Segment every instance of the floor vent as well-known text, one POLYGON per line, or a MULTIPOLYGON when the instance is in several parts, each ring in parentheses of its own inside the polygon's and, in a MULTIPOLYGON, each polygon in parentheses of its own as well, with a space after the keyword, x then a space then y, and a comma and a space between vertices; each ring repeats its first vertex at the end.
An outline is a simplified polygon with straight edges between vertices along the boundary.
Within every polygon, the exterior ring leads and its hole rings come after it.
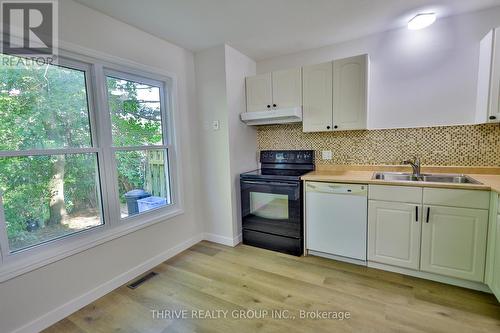
POLYGON ((155 272, 149 272, 149 273, 131 283, 131 284, 128 285, 128 288, 133 289, 135 289, 144 283, 148 280, 152 278, 157 275, 159 274, 155 272))

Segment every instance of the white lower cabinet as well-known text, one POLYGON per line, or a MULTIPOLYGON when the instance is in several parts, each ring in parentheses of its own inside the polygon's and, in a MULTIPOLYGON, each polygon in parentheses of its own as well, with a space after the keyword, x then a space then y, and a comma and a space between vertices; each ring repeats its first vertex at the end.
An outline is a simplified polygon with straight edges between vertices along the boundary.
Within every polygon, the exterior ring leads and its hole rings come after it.
POLYGON ((463 279, 482 282, 484 278, 488 217, 488 210, 437 206, 424 206, 425 221, 422 225, 422 234, 420 270, 463 279))
POLYGON ((421 211, 421 206, 409 203, 390 202, 369 200, 368 223, 368 260, 412 269, 418 269, 420 257, 420 226, 421 222, 418 218, 421 211))
POLYGON ((490 212, 490 221, 488 233, 489 233, 488 243, 488 247, 487 274, 486 281, 489 287, 500 302, 500 194, 492 193, 490 212))
MULTIPOLYGON (((441 189, 391 186, 369 185, 368 237, 368 261, 428 273, 476 282, 484 282, 488 226, 489 191, 441 189)), ((491 284, 500 292, 500 246, 497 246, 491 284)), ((497 234, 496 244, 500 244, 500 230, 497 234)))
POLYGON ((490 288, 500 302, 500 213, 497 217, 496 225, 495 242, 495 246, 493 264, 492 280, 489 286, 490 288))

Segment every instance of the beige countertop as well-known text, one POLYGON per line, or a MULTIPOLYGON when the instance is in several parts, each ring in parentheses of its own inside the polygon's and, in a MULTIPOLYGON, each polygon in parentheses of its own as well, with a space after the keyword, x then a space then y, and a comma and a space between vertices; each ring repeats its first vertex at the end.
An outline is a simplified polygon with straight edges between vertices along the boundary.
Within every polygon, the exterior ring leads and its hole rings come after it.
POLYGON ((402 181, 394 181, 378 180, 372 179, 374 172, 381 171, 406 172, 411 172, 411 169, 405 166, 357 166, 318 166, 316 171, 313 171, 301 177, 302 180, 311 181, 321 181, 370 184, 391 185, 427 187, 464 189, 487 190, 492 190, 500 193, 500 168, 490 167, 422 167, 422 173, 449 173, 464 174, 482 183, 483 184, 466 184, 444 183, 424 182, 402 181))

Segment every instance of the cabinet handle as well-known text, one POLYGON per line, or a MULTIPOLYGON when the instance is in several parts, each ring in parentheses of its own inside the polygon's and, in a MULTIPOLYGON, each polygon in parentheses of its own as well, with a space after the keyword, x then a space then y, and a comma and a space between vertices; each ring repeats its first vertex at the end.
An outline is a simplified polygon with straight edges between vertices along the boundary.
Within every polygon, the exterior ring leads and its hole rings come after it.
POLYGON ((337 129, 339 127, 336 125, 335 124, 334 129, 337 129))
POLYGON ((489 119, 491 120, 495 120, 496 118, 496 116, 490 116, 489 119))
POLYGON ((419 213, 418 206, 415 207, 416 217, 416 221, 417 223, 419 218, 418 215, 418 211, 419 213))
POLYGON ((332 127, 328 126, 325 128, 329 129, 332 127))
POLYGON ((429 223, 430 209, 430 207, 427 207, 427 212, 426 223, 429 223))
POLYGON ((271 105, 267 105, 267 108, 271 108, 271 105))
POLYGON ((277 107, 277 105, 275 104, 273 104, 273 107, 277 107))

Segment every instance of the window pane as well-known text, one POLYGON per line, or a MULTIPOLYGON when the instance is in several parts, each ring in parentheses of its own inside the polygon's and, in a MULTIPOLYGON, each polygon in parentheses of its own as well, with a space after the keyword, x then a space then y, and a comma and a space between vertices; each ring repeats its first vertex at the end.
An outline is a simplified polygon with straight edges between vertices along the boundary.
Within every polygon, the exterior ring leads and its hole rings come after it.
POLYGON ((149 85, 111 77, 107 77, 108 97, 108 102, 111 115, 113 139, 114 146, 133 146, 162 144, 162 130, 160 100, 160 88, 149 85))
POLYGON ((103 224, 100 213, 101 209, 96 154, 75 154, 0 158, 0 188, 2 195, 9 245, 12 252, 103 224))
POLYGON ((156 149, 154 150, 126 151, 121 151, 116 153, 118 172, 118 176, 119 196, 122 218, 167 205, 171 203, 170 196, 167 151, 162 149, 156 149))
POLYGON ((73 147, 90 147, 91 143, 85 75, 83 71, 52 65, 23 65, 22 58, 0 54, 0 128, 0 150, 18 150, 73 147))

